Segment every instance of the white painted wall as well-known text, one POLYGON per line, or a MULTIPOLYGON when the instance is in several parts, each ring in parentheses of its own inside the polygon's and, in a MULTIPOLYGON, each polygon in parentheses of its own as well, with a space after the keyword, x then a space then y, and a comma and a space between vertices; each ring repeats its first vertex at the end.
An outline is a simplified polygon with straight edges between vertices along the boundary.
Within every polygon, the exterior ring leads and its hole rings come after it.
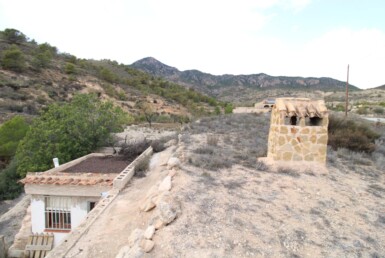
MULTIPOLYGON (((32 196, 31 201, 31 211, 32 233, 44 233, 45 227, 45 211, 44 196, 32 196)), ((94 198, 79 197, 81 198, 67 197, 72 200, 73 205, 71 205, 71 229, 75 228, 84 220, 88 213, 88 202, 94 202, 98 200, 94 198)), ((64 240, 69 233, 57 232, 53 232, 54 236, 54 247, 61 243, 60 242, 64 240)))
POLYGON ((43 197, 36 196, 32 196, 31 201, 31 215, 32 233, 43 233, 45 228, 45 219, 44 212, 45 208, 44 199, 43 197))
POLYGON ((71 225, 72 229, 76 228, 84 219, 86 216, 88 212, 88 208, 87 201, 86 199, 82 199, 82 200, 76 203, 76 205, 71 207, 71 225))

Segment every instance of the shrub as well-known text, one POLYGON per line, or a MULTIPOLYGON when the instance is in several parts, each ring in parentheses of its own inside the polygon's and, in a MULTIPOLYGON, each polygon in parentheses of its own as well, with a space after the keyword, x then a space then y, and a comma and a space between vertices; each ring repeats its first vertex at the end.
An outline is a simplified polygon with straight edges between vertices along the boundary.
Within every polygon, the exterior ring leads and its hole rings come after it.
POLYGON ((11 44, 21 44, 27 41, 27 37, 21 32, 15 29, 11 29, 7 28, 2 32, 3 38, 11 44))
POLYGON ((362 122, 358 122, 349 118, 340 117, 335 115, 329 116, 328 134, 329 139, 327 144, 334 148, 332 149, 345 148, 353 151, 360 152, 372 153, 375 149, 375 140, 380 136, 371 129, 367 123, 362 122))
POLYGON ((18 180, 21 179, 17 172, 17 164, 16 160, 12 160, 8 167, 6 168, 2 171, 0 171, 0 200, 13 199, 17 197, 22 191, 23 188, 21 184, 18 183, 18 180))
POLYGON ((384 109, 380 107, 376 107, 378 108, 374 108, 373 111, 374 113, 379 114, 384 114, 384 109))
POLYGON ((207 135, 207 144, 212 146, 216 146, 218 145, 219 137, 216 135, 207 135))
POLYGON ((4 69, 6 69, 17 72, 22 72, 25 68, 25 59, 24 55, 20 49, 15 45, 13 45, 6 50, 5 50, 2 57, 1 64, 4 69))
POLYGON ((66 64, 64 68, 65 73, 68 74, 75 74, 76 72, 76 68, 74 64, 70 63, 66 63, 66 64))
POLYGON ((23 116, 15 116, 0 126, 0 156, 9 159, 14 156, 19 142, 23 139, 29 128, 29 127, 25 120, 23 116))

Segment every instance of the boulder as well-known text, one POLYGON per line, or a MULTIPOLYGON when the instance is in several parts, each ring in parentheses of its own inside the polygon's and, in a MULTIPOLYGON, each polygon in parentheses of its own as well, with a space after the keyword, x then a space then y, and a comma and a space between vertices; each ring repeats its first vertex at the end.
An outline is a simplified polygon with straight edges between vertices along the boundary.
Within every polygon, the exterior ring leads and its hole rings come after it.
POLYGON ((168 176, 170 176, 172 178, 176 175, 177 171, 175 170, 171 170, 168 172, 168 176))
POLYGON ((152 198, 147 198, 140 206, 140 210, 146 212, 150 211, 151 210, 156 206, 154 202, 153 203, 152 198))
POLYGON ((152 225, 150 226, 145 230, 144 235, 143 235, 145 239, 151 240, 155 232, 155 227, 152 225))
POLYGON ((166 225, 170 223, 175 219, 177 215, 175 211, 174 211, 169 203, 163 202, 159 202, 158 209, 159 207, 159 216, 160 218, 164 223, 166 225))
POLYGON ((159 186, 159 191, 168 191, 170 190, 172 186, 171 181, 171 176, 166 176, 163 180, 159 186))
POLYGON ((175 157, 171 157, 168 161, 167 164, 167 168, 169 169, 176 168, 176 169, 180 167, 180 161, 179 159, 175 157))
POLYGON ((129 238, 128 239, 128 245, 129 247, 133 247, 136 244, 140 243, 140 242, 143 238, 143 234, 144 234, 143 230, 137 228, 133 230, 129 238))
POLYGON ((143 252, 147 253, 151 252, 151 251, 154 247, 154 241, 146 239, 143 239, 140 244, 140 248, 144 251, 143 252))

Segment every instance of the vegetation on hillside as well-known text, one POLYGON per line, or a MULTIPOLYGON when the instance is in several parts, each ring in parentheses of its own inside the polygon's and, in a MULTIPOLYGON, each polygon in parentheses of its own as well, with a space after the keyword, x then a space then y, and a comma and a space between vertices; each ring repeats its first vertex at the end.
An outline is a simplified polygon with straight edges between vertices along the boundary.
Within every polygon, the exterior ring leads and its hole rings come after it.
POLYGON ((129 122, 129 118, 119 107, 115 107, 111 102, 101 102, 96 95, 86 95, 82 94, 74 97, 70 103, 56 104, 50 105, 46 111, 39 117, 34 120, 25 138, 21 141, 16 153, 15 157, 18 163, 17 169, 20 176, 24 176, 26 172, 43 171, 52 167, 52 158, 57 157, 63 163, 64 163, 89 153, 101 146, 111 145, 112 142, 111 133, 119 131, 125 123, 129 122))
POLYGON ((51 105, 38 117, 34 119, 27 132, 20 118, 14 118, 0 127, 1 131, 6 131, 10 136, 14 131, 15 139, 5 139, 9 146, 6 150, 5 154, 9 155, 15 152, 15 146, 17 146, 15 155, 10 163, 0 174, 0 199, 15 197, 20 192, 21 187, 17 186, 16 181, 25 176, 26 172, 43 171, 53 167, 52 160, 55 157, 59 158, 61 163, 67 162, 89 153, 101 146, 110 146, 114 143, 111 133, 121 130, 124 124, 130 122, 133 118, 124 113, 121 108, 115 106, 110 102, 103 102, 93 94, 79 94, 74 97, 70 103, 56 103, 51 105), (19 142, 19 141, 24 133, 25 137, 19 142))
MULTIPOLYGON (((133 114, 137 114, 141 112, 135 104, 145 100, 148 95, 152 94, 156 98, 164 100, 171 106, 181 105, 185 107, 189 115, 198 116, 213 113, 216 106, 223 108, 226 104, 218 102, 213 98, 171 82, 155 77, 124 64, 109 60, 103 60, 99 61, 82 59, 67 53, 60 53, 57 48, 46 43, 38 44, 16 29, 7 29, 0 32, 0 61, 1 69, 10 71, 16 74, 0 73, 0 98, 5 99, 0 105, 0 111, 8 113, 13 112, 36 115, 41 108, 56 101, 68 101, 77 91, 88 89, 90 83, 98 86, 90 90, 109 99, 120 105, 133 114)), ((176 108, 172 115, 182 115, 181 111, 176 108)), ((157 110, 158 114, 164 111, 157 110)))

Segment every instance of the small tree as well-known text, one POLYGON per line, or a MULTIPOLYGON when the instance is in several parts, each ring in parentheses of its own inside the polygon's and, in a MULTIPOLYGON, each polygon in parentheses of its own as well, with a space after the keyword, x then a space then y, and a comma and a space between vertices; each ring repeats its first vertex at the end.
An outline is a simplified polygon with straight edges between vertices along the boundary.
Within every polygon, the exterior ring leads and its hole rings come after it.
POLYGON ((225 114, 231 114, 233 112, 233 108, 234 108, 232 104, 231 103, 228 103, 225 105, 225 109, 224 107, 225 114))
POLYGON ((17 147, 19 143, 24 137, 28 131, 29 127, 25 120, 23 116, 15 116, 0 126, 0 156, 8 160, 10 160, 15 154, 17 147))
POLYGON ((74 64, 70 63, 66 63, 64 70, 66 74, 74 74, 76 73, 76 69, 74 64))
POLYGON ((146 121, 149 123, 149 127, 151 128, 152 127, 152 123, 158 115, 155 111, 154 109, 149 103, 141 102, 140 104, 139 102, 139 107, 141 110, 141 112, 146 121))
POLYGON ((20 49, 15 45, 13 45, 4 51, 1 62, 2 67, 5 69, 11 70, 17 72, 22 72, 25 68, 25 60, 24 55, 20 49))
POLYGON ((5 40, 9 42, 11 44, 20 44, 26 42, 27 39, 25 35, 21 32, 15 29, 5 29, 3 32, 3 36, 5 40))
POLYGON ((23 177, 27 171, 43 171, 52 167, 52 158, 57 157, 63 162, 67 162, 91 152, 95 149, 111 142, 111 133, 116 132, 121 129, 123 124, 127 121, 127 117, 123 111, 119 108, 114 106, 111 102, 101 102, 96 95, 80 94, 74 97, 70 103, 64 104, 53 104, 38 118, 36 118, 26 136, 20 143, 16 153, 18 164, 17 172, 23 177))

